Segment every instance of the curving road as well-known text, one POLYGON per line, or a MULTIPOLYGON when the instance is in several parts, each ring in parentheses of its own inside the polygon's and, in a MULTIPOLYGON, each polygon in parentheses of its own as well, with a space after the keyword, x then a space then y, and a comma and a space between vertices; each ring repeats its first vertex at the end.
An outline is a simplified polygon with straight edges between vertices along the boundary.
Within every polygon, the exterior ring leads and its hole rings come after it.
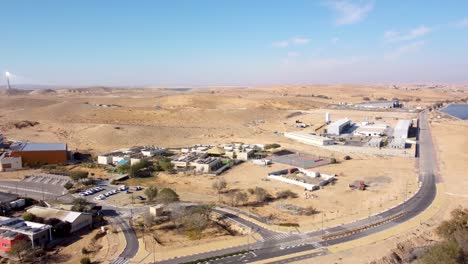
POLYGON ((245 263, 268 259, 314 249, 322 248, 322 250, 318 252, 299 257, 295 257, 277 262, 271 263, 286 263, 316 256, 326 254, 324 247, 349 241, 370 235, 392 227, 404 222, 412 218, 428 208, 434 199, 436 194, 436 176, 438 172, 433 143, 427 119, 427 111, 419 113, 419 132, 417 149, 419 168, 419 176, 420 188, 416 194, 401 204, 384 212, 378 214, 365 219, 335 227, 329 228, 319 231, 310 232, 301 234, 287 234, 270 231, 235 215, 218 208, 216 211, 238 223, 249 227, 256 231, 263 237, 264 241, 258 241, 249 245, 214 251, 159 262, 157 263, 172 264, 193 261, 210 257, 214 257, 249 249, 253 252, 239 255, 210 261, 210 263, 245 263), (324 241, 322 237, 323 234, 331 234, 363 227, 367 227, 364 230, 348 235, 324 241), (393 219, 380 224, 374 227, 368 226, 385 219, 393 219))

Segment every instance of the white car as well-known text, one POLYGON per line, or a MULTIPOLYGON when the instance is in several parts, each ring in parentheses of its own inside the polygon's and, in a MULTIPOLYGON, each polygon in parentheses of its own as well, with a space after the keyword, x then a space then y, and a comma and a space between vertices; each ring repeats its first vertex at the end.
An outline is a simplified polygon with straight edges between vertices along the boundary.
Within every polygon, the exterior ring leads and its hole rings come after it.
POLYGON ((106 196, 101 194, 101 195, 95 197, 96 200, 103 200, 107 197, 106 196))

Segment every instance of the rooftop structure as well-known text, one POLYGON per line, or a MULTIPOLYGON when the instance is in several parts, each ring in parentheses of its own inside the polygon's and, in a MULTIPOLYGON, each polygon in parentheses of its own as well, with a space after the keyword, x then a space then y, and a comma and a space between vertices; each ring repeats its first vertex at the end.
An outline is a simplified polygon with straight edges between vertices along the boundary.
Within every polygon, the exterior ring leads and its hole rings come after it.
POLYGON ((399 120, 397 124, 394 129, 393 136, 395 138, 401 138, 405 139, 409 137, 408 136, 409 130, 412 125, 412 121, 410 120, 399 120))
POLYGON ((284 133, 284 136, 291 139, 298 141, 305 144, 316 145, 321 145, 319 146, 327 145, 331 145, 335 143, 332 139, 325 137, 314 135, 308 133, 302 132, 286 132, 288 133, 284 133))
POLYGON ((351 120, 350 120, 346 118, 345 119, 341 119, 336 121, 332 123, 327 126, 327 133, 333 135, 340 135, 347 127, 351 125, 351 120))
POLYGON ((379 100, 377 101, 370 101, 357 104, 355 104, 355 107, 366 108, 394 108, 401 107, 399 100, 379 100))
POLYGON ((70 232, 72 233, 82 229, 83 228, 92 226, 92 215, 88 213, 77 212, 58 209, 54 208, 50 208, 37 206, 33 206, 26 210, 28 211, 26 212, 31 213, 37 216, 45 219, 49 219, 53 218, 61 220, 63 222, 67 222, 71 224, 71 228, 70 232))

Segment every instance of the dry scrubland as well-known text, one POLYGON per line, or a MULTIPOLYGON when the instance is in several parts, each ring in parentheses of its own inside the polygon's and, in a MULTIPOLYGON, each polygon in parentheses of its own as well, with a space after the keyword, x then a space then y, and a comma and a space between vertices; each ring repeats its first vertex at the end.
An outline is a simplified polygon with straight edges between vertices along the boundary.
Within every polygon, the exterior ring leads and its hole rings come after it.
MULTIPOLYGON (((10 139, 50 142, 67 142, 70 149, 86 150, 95 154, 124 147, 147 144, 168 147, 176 147, 200 143, 224 143, 234 141, 249 143, 267 143, 278 142, 284 147, 317 155, 334 156, 341 162, 344 155, 297 143, 276 135, 273 131, 294 131, 296 118, 312 126, 304 130, 311 132, 323 123, 325 112, 330 112, 333 119, 348 117, 356 122, 377 117, 388 123, 395 123, 397 118, 413 118, 412 114, 331 110, 323 109, 327 104, 342 102, 360 102, 364 96, 373 100, 382 97, 389 99, 396 97, 410 100, 407 105, 418 106, 459 97, 466 97, 466 93, 457 92, 441 89, 388 89, 380 87, 336 85, 332 86, 287 86, 248 88, 175 90, 165 89, 119 89, 99 88, 37 91, 10 96, 0 93, 0 131, 10 139), (21 129, 14 128, 14 124, 22 120, 38 121, 38 125, 21 129), (300 111, 301 115, 288 118, 288 115, 300 111), (317 98, 317 95, 325 95, 332 99, 317 98)), ((288 166, 277 164, 267 168, 245 163, 227 172, 223 177, 227 181, 229 190, 243 190, 257 186, 264 188, 274 195, 279 191, 290 189, 300 195, 297 199, 279 200, 262 207, 249 207, 245 209, 264 216, 275 214, 274 222, 298 222, 308 227, 316 227, 321 218, 291 215, 276 209, 279 203, 289 203, 302 206, 312 205, 326 214, 325 219, 338 218, 347 221, 344 215, 357 218, 379 211, 396 203, 416 188, 416 174, 414 159, 379 157, 353 154, 352 160, 316 168, 320 172, 338 174, 338 183, 314 193, 318 197, 306 200, 303 196, 301 188, 272 181, 262 181, 268 172, 288 166), (350 191, 346 185, 362 179, 371 186, 367 191, 350 191)), ((449 194, 450 203, 439 218, 447 217, 450 208, 460 205, 467 205, 467 183, 464 174, 466 170, 468 145, 466 136, 468 129, 467 122, 439 119, 432 124, 441 163, 442 178, 449 194)), ((216 178, 207 176, 177 175, 161 175, 154 179, 136 179, 128 184, 154 184, 160 187, 172 187, 179 193, 182 200, 215 202, 219 199, 228 200, 224 194, 219 197, 211 187, 216 178)), ((326 263, 356 263, 366 259, 371 260, 383 255, 399 241, 413 235, 406 234, 373 245, 371 251, 365 247, 323 257, 326 263)), ((2 174, 2 177, 17 178, 23 176, 19 173, 2 174)))
MULTIPOLYGON (((464 95, 430 90, 424 91, 407 91, 374 87, 332 86, 293 86, 289 87, 201 89, 185 90, 155 89, 111 89, 107 88, 79 89, 36 92, 12 96, 0 95, 0 128, 9 138, 42 141, 66 141, 72 149, 90 150, 97 153, 136 144, 150 144, 168 146, 179 146, 197 143, 214 143, 230 141, 259 142, 269 142, 279 140, 272 132, 292 129, 292 125, 283 122, 293 122, 294 117, 287 121, 287 116, 296 110, 311 110, 319 112, 311 114, 311 123, 316 124, 323 121, 323 110, 318 109, 328 104, 342 101, 357 102, 366 96, 375 99, 380 97, 391 98, 395 97, 415 100, 421 98, 420 104, 428 103, 464 95), (12 128, 11 124, 20 120, 38 121, 39 125, 21 130, 12 128), (310 95, 325 95, 333 99, 316 98, 310 95), (116 105, 113 107, 103 107, 98 104, 116 105)), ((354 117, 352 113, 336 113, 332 110, 332 118, 343 116, 354 117)), ((376 115, 368 113, 362 119, 376 115)))

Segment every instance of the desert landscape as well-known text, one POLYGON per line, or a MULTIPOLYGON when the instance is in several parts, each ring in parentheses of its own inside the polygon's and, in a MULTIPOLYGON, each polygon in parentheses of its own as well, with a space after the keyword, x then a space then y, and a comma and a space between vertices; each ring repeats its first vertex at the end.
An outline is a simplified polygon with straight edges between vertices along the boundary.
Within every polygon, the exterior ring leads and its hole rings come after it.
MULTIPOLYGON (((70 150, 96 155, 131 146, 149 145, 173 149, 199 144, 215 145, 232 142, 242 142, 248 144, 280 144, 281 148, 311 155, 336 159, 338 163, 317 167, 321 173, 336 175, 337 181, 308 197, 301 187, 270 180, 266 176, 272 171, 288 169, 289 165, 275 163, 269 166, 260 166, 246 162, 236 166, 219 176, 160 172, 156 177, 130 179, 124 183, 133 186, 154 186, 176 190, 182 201, 210 204, 232 204, 230 193, 247 192, 249 188, 260 187, 274 197, 279 193, 289 191, 296 195, 257 206, 250 198, 239 210, 267 219, 271 224, 278 225, 294 223, 298 225, 297 230, 319 230, 324 227, 351 222, 395 206, 414 194, 418 188, 418 170, 415 158, 385 156, 357 153, 349 154, 299 143, 277 134, 297 130, 297 120, 308 126, 301 131, 311 133, 323 130, 325 114, 335 119, 348 118, 357 121, 377 120, 393 126, 401 119, 418 118, 417 111, 445 101, 467 100, 468 88, 394 87, 372 86, 332 85, 326 86, 300 86, 280 87, 172 89, 151 88, 139 89, 96 88, 21 91, 5 91, 0 99, 1 120, 0 127, 3 135, 12 141, 66 142, 70 150), (359 103, 366 100, 380 100, 399 99, 408 111, 367 111, 336 107, 338 105, 359 103), (315 212, 311 215, 296 214, 284 209, 292 206, 296 208, 314 208, 315 212), (221 178, 228 185, 221 194, 211 187, 221 178), (347 188, 361 181, 366 182, 367 190, 363 192, 347 188)), ((463 136, 467 128, 465 122, 433 111, 431 122, 441 170, 440 178, 444 185, 450 206, 440 211, 430 225, 447 218, 451 209, 466 205, 465 179, 459 177, 465 168, 466 140, 463 136)), ((428 234, 426 229, 415 231, 411 229, 375 244, 388 246, 386 250, 374 250, 365 259, 371 261, 389 253, 392 246, 428 234)), ((204 240, 193 243, 175 234, 155 232, 157 237, 158 249, 171 249, 182 243, 183 247, 202 245, 204 240)), ((320 258, 338 263, 347 255, 345 263, 351 263, 350 254, 361 261, 364 256, 358 251, 365 246, 320 258)), ((129 206, 135 203, 133 199, 118 196, 106 200, 118 206, 129 206)), ((3 172, 4 179, 19 179, 35 170, 3 172)), ((106 170, 88 169, 96 177, 106 177, 106 170)), ((220 232, 220 240, 239 239, 226 237, 220 232)), ((107 258, 98 252, 92 258, 107 258)), ((148 252, 148 241, 143 237, 148 252)))

